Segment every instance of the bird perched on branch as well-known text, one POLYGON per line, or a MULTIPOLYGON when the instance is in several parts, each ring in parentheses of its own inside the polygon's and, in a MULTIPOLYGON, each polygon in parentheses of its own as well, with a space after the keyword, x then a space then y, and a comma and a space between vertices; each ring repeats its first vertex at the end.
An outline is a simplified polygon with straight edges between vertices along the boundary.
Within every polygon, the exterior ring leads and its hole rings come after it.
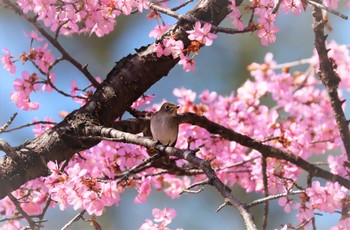
POLYGON ((180 107, 172 103, 167 102, 163 104, 162 104, 161 108, 157 112, 152 115, 150 122, 150 126, 153 139, 159 142, 164 145, 169 146, 175 146, 177 140, 178 132, 178 125, 179 127, 177 116, 177 109, 180 107))
MULTIPOLYGON (((177 110, 179 106, 172 103, 167 102, 162 104, 161 108, 157 112, 152 115, 150 122, 150 127, 153 139, 166 146, 170 146, 174 147, 176 143, 178 134, 178 129, 179 125, 177 117, 177 110)), ((170 159, 167 157, 167 162, 170 159)))

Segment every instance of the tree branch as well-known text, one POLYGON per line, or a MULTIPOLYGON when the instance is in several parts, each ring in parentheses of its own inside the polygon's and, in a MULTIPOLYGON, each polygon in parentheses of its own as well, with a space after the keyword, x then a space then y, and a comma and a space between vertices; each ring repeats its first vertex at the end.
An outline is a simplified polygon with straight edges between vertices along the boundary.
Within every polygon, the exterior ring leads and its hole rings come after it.
POLYGON ((331 105, 334 112, 337 125, 340 132, 340 136, 343 142, 344 147, 349 161, 350 159, 350 133, 348 125, 343 109, 342 110, 343 101, 340 100, 337 90, 341 79, 335 71, 335 65, 334 61, 328 58, 329 49, 326 48, 326 39, 327 37, 324 33, 324 26, 326 22, 323 19, 322 15, 322 11, 319 7, 315 6, 313 12, 314 22, 313 26, 315 37, 315 47, 317 51, 319 57, 320 67, 319 77, 323 84, 324 84, 330 98, 331 105))

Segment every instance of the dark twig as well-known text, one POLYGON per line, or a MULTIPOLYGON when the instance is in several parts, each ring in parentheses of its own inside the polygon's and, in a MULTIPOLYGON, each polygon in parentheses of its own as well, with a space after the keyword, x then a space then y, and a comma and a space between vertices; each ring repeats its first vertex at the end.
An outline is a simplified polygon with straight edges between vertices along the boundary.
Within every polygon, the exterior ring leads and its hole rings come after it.
POLYGON ((338 16, 343 19, 347 20, 348 18, 349 17, 337 11, 322 4, 316 1, 308 0, 307 1, 308 3, 320 9, 325 10, 337 16, 338 16))
MULTIPOLYGON (((267 197, 269 196, 268 176, 267 175, 267 166, 266 157, 263 156, 262 159, 262 172, 263 178, 264 192, 264 196, 267 197)), ((268 220, 269 208, 269 201, 267 201, 264 203, 264 207, 263 224, 262 229, 265 230, 267 229, 268 220)))
POLYGON ((230 205, 230 204, 228 199, 225 199, 224 203, 219 206, 216 211, 217 212, 221 211, 225 206, 230 205))
MULTIPOLYGON (((311 187, 312 185, 312 175, 308 174, 307 179, 307 187, 311 187)), ((312 217, 307 223, 310 221, 312 222, 312 226, 313 230, 317 230, 316 229, 315 217, 312 217)))
MULTIPOLYGON (((173 11, 174 10, 164 8, 158 5, 151 3, 149 5, 151 9, 155 10, 168 15, 175 18, 179 20, 184 20, 195 23, 193 22, 199 21, 203 24, 208 22, 206 22, 195 18, 183 15, 180 14, 173 11)), ((237 34, 242 33, 251 32, 252 30, 249 26, 243 29, 244 30, 239 30, 231 28, 225 28, 212 25, 212 32, 216 33, 220 32, 228 34, 237 34)))
POLYGON ((178 6, 171 8, 172 11, 176 11, 182 8, 188 4, 194 1, 195 0, 188 0, 178 6))
POLYGON ((24 128, 40 124, 44 124, 53 125, 57 124, 56 122, 46 121, 37 121, 35 122, 34 122, 23 125, 10 129, 4 130, 3 133, 7 133, 10 132, 24 128))
POLYGON ((6 123, 7 124, 5 124, 1 127, 0 128, 0 133, 4 132, 12 123, 17 115, 18 115, 18 113, 14 113, 6 123))
POLYGON ((204 190, 203 184, 204 185, 205 185, 209 183, 208 179, 203 181, 199 181, 201 182, 194 183, 188 187, 182 190, 180 193, 181 194, 186 193, 184 192, 189 193, 195 194, 199 193, 204 190), (191 189, 198 186, 202 186, 197 190, 193 190, 191 189))
POLYGON ((38 229, 38 227, 34 220, 24 211, 20 205, 20 204, 16 198, 10 193, 8 195, 9 198, 13 203, 16 207, 17 211, 26 219, 31 229, 38 229))
POLYGON ((84 210, 79 213, 65 225, 60 229, 62 230, 66 230, 75 222, 83 218, 83 214, 84 215, 86 211, 84 210))
POLYGON ((157 159, 158 159, 162 156, 160 154, 156 153, 156 154, 146 159, 140 163, 134 166, 124 173, 124 175, 117 181, 117 185, 127 180, 130 176, 131 175, 140 168, 143 167, 157 159))
POLYGON ((244 160, 231 165, 226 166, 221 168, 215 169, 218 171, 227 169, 236 167, 241 166, 242 166, 247 163, 251 162, 261 157, 258 156, 256 157, 254 157, 248 160, 244 160))
POLYGON ((306 192, 303 190, 298 190, 296 191, 287 191, 289 192, 274 195, 270 195, 270 196, 259 199, 256 200, 248 204, 247 203, 247 208, 250 208, 259 205, 268 201, 278 199, 282 197, 284 197, 290 195, 296 195, 306 192))

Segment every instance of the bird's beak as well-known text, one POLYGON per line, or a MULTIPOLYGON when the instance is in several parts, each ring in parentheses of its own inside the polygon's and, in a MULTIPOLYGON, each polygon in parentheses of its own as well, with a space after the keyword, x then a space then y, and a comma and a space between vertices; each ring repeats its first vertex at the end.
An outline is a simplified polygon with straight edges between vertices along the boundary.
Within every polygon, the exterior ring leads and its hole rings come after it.
POLYGON ((176 109, 179 109, 181 107, 178 105, 177 104, 176 109))

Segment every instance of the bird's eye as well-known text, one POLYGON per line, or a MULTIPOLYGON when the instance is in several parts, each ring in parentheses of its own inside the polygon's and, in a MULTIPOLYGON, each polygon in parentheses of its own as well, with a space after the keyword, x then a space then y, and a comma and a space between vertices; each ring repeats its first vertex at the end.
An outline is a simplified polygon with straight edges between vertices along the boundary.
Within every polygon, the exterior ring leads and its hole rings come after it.
POLYGON ((166 110, 169 110, 171 108, 169 107, 171 106, 167 105, 165 107, 166 110))

